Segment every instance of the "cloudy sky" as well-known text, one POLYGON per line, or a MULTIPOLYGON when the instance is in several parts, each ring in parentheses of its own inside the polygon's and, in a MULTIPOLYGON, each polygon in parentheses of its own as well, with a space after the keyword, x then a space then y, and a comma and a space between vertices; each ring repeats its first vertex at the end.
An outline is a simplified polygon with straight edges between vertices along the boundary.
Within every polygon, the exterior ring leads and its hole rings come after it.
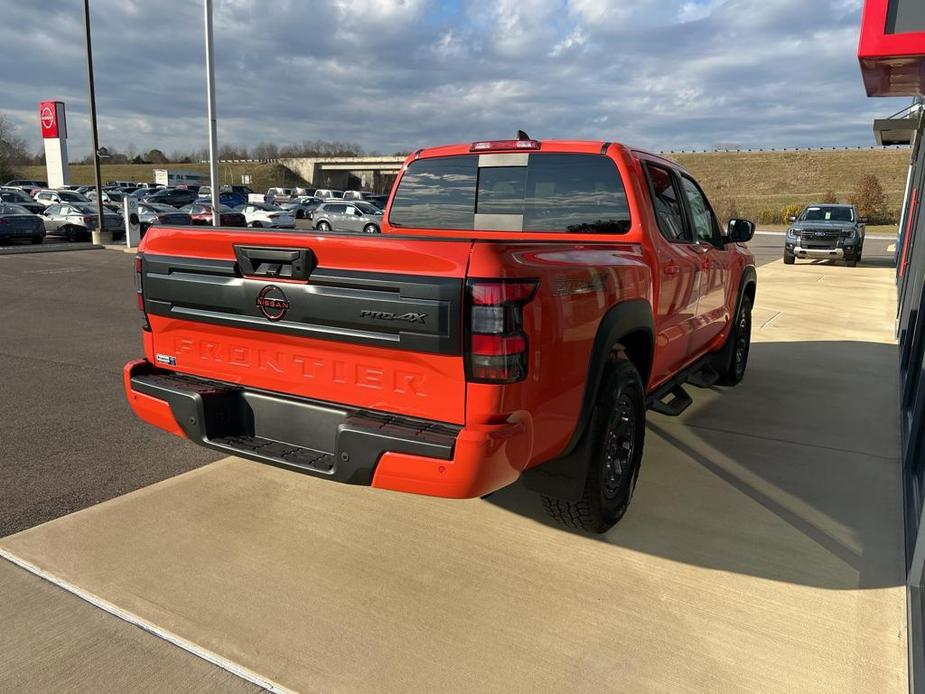
MULTIPOLYGON (((871 119, 900 109, 908 101, 865 98, 856 58, 861 0, 214 0, 219 142, 294 142, 323 139, 357 142, 368 150, 390 153, 440 143, 512 136, 518 127, 538 138, 614 139, 656 149, 712 148, 720 142, 752 147, 871 145, 871 119)), ((198 149, 207 145, 202 4, 199 0, 91 0, 101 144, 118 148, 198 149)), ((40 147, 37 102, 46 98, 67 102, 72 158, 86 154, 89 139, 81 0, 4 0, 0 37, 0 111, 11 117, 34 151, 40 147)))

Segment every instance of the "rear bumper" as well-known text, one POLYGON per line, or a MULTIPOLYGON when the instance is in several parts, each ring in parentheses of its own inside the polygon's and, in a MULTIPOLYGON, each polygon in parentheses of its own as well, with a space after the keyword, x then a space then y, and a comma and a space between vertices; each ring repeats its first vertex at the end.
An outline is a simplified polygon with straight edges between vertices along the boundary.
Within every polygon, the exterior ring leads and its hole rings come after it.
POLYGON ((472 429, 259 391, 160 370, 145 360, 130 362, 124 368, 124 385, 131 408, 140 419, 204 446, 255 461, 340 482, 450 498, 469 498, 481 496, 514 482, 530 457, 529 426, 519 420, 472 429))

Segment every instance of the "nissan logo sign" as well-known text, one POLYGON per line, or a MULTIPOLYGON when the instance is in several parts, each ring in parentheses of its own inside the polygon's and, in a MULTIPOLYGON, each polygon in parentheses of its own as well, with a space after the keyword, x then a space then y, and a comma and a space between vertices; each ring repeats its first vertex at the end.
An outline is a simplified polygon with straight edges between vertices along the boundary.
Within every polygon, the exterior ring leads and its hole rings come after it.
POLYGON ((278 321, 284 318, 290 307, 290 304, 284 292, 278 287, 274 285, 267 285, 259 293, 256 300, 257 306, 262 314, 270 321, 278 321))

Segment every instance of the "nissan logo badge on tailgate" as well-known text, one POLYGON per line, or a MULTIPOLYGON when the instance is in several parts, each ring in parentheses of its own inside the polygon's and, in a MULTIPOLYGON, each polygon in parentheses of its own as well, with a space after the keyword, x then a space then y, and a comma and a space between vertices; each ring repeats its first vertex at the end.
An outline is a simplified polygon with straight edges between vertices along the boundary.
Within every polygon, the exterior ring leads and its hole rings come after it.
POLYGON ((278 321, 284 318, 290 307, 289 302, 284 293, 279 287, 272 285, 268 285, 262 289, 258 295, 256 302, 259 309, 264 316, 271 321, 278 321))

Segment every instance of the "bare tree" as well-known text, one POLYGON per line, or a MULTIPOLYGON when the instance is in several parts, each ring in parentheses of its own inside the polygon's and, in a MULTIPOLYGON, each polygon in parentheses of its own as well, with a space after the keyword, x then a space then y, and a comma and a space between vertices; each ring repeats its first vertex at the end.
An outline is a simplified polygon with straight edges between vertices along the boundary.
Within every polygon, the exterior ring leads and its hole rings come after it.
POLYGON ((252 149, 253 157, 256 159, 264 160, 275 159, 279 157, 279 149, 276 144, 267 142, 260 142, 252 149))
POLYGON ((31 157, 28 152, 25 141, 19 136, 16 127, 5 114, 0 113, 0 182, 16 177, 16 167, 28 163, 31 157))

